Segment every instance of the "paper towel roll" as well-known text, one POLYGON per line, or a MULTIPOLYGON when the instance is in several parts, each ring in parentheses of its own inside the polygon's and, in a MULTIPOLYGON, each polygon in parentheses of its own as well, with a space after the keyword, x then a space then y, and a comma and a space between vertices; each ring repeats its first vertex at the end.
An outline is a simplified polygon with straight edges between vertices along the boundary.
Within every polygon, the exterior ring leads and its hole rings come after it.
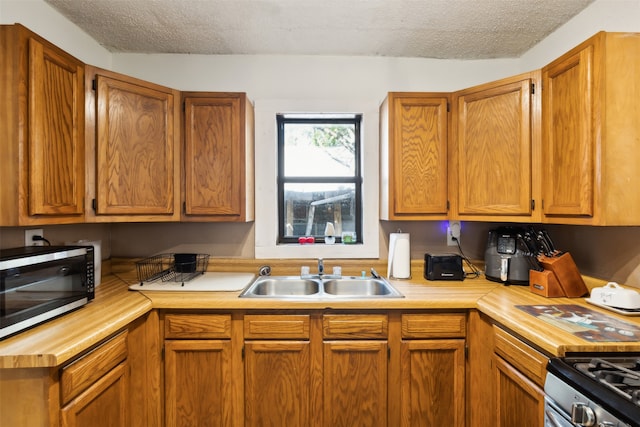
POLYGON ((409 233, 391 233, 389 241, 388 269, 386 277, 400 279, 406 279, 411 277, 410 264, 410 237, 409 233))

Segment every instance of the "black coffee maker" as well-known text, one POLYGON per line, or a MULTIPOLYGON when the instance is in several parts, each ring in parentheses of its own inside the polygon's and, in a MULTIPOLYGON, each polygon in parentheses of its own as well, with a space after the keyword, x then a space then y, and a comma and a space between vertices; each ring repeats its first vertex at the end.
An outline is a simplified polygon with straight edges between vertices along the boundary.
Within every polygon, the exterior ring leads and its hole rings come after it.
POLYGON ((529 285, 529 271, 532 269, 540 269, 535 253, 530 251, 524 238, 527 232, 524 228, 512 227, 500 227, 489 231, 487 246, 485 252, 485 276, 488 280, 516 285, 529 285))

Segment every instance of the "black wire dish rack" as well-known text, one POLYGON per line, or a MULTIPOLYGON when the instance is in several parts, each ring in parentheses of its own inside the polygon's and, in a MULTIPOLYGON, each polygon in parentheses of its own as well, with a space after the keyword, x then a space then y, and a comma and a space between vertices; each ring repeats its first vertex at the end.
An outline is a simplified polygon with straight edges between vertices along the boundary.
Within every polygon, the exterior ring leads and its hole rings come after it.
POLYGON ((181 282, 184 287, 184 283, 198 276, 204 274, 208 265, 210 255, 206 254, 182 253, 166 253, 152 256, 136 262, 138 278, 141 287, 146 282, 153 282, 159 280, 163 282, 181 282))

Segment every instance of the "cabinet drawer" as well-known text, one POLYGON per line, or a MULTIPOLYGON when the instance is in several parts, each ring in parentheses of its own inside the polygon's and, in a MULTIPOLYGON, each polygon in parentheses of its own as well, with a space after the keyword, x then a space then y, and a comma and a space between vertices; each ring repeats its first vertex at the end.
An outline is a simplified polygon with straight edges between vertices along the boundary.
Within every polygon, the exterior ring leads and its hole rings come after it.
POLYGON ((224 338, 231 338, 231 315, 227 314, 166 314, 164 321, 165 338, 171 339, 224 338))
POLYGON ((310 335, 310 319, 309 315, 248 315, 244 317, 244 335, 245 339, 281 339, 285 338, 296 339, 309 339, 310 335))
POLYGON ((324 338, 375 338, 386 339, 388 334, 388 319, 387 315, 334 315, 328 314, 323 316, 323 334, 324 338))
POLYGON ((445 313, 443 314, 406 314, 402 315, 402 338, 454 338, 466 336, 466 315, 461 313, 445 313))
POLYGON ((64 405, 75 397, 128 357, 127 340, 128 333, 125 331, 116 336, 70 364, 62 369, 61 380, 61 398, 64 405))
POLYGON ((499 355, 534 382, 539 386, 543 387, 546 374, 546 366, 548 362, 548 358, 539 352, 502 329, 494 325, 494 345, 495 353, 499 355))

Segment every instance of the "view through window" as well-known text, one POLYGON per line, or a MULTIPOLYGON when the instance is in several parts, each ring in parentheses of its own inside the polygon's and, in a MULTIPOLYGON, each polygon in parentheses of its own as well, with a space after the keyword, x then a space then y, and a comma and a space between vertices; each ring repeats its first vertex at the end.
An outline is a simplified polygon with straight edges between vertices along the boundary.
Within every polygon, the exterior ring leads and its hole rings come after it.
POLYGON ((362 184, 360 158, 360 131, 362 116, 357 114, 315 114, 311 115, 295 114, 277 115, 278 135, 278 183, 279 243, 297 243, 300 237, 314 237, 316 242, 324 242, 326 236, 338 243, 362 243, 362 184))

